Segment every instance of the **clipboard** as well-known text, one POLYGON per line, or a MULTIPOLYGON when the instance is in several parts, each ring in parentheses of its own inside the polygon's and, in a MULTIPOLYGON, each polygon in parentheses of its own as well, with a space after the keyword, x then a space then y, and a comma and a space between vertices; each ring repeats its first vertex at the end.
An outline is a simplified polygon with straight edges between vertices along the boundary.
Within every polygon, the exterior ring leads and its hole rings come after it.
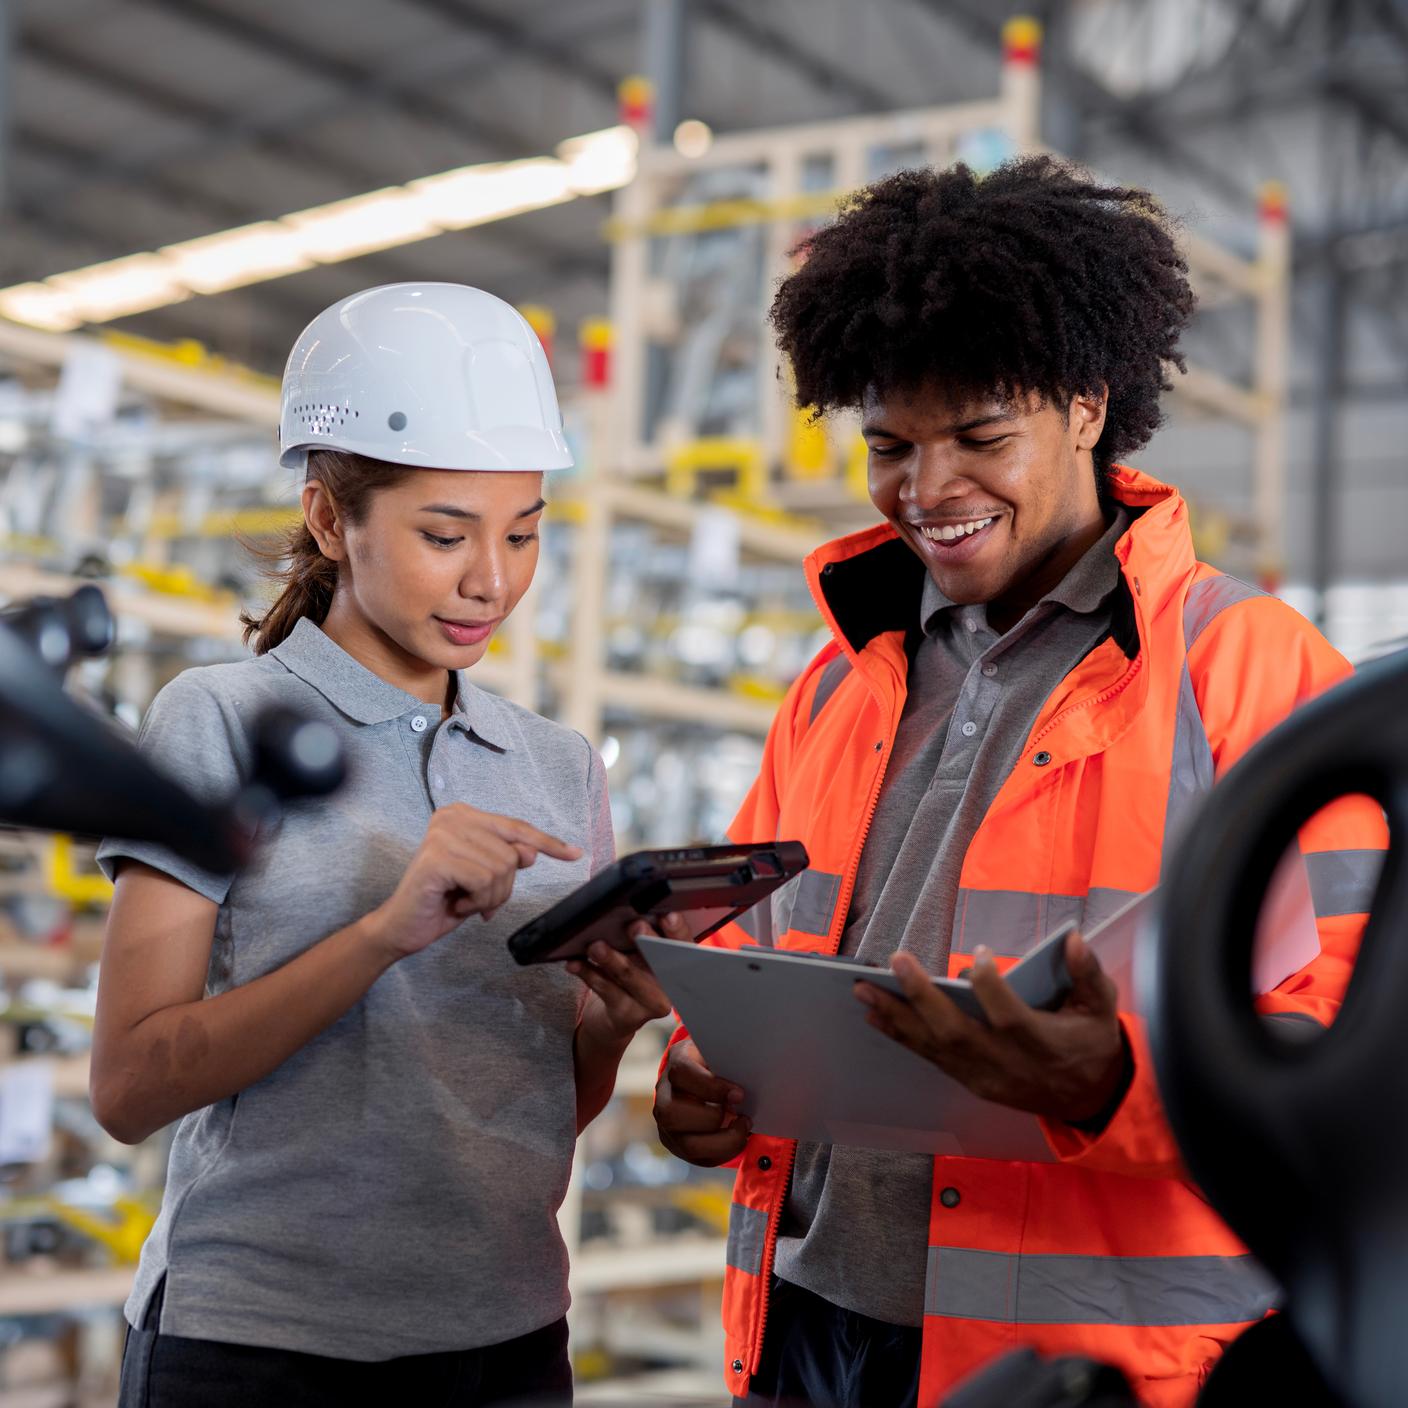
MULTIPOLYGON (((743 1111, 759 1134, 885 1150, 1042 1162, 1056 1159, 1035 1116, 980 1099, 933 1064, 870 1027, 852 989, 859 977, 898 992, 898 982, 889 971, 832 958, 753 946, 730 950, 642 937, 638 945, 712 1070, 745 1090, 743 1111)), ((1281 869, 1261 918, 1254 969, 1254 991, 1266 992, 1312 960, 1320 952, 1308 881, 1298 852, 1281 869)), ((1140 1010, 1135 988, 1141 941, 1159 893, 1153 889, 1135 897, 1085 937, 1115 983, 1122 1012, 1140 1010)), ((1047 962, 1062 927, 1005 975, 1029 997, 1042 954, 1047 962)))
POLYGON ((979 1099, 937 1067, 871 1027, 853 989, 859 978, 900 993, 898 981, 888 970, 807 954, 752 946, 731 950, 644 937, 637 944, 712 1070, 745 1090, 744 1113, 756 1132, 824 1143, 908 1152, 1045 1161, 1053 1157, 1035 1117, 979 1099))

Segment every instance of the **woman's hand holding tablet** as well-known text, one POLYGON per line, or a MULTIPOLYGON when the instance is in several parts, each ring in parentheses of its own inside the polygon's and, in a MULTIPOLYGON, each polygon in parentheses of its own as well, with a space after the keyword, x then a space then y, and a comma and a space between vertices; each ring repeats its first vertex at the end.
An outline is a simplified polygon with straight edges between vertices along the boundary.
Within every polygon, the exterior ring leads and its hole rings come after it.
MULTIPOLYGON (((624 952, 602 939, 590 945, 584 957, 567 961, 567 971, 580 979, 594 994, 581 1021, 600 1023, 604 1030, 618 1039, 627 1040, 645 1022, 670 1015, 672 1004, 639 952, 624 952)), ((679 913, 662 916, 657 929, 642 921, 631 926, 628 936, 632 941, 646 935, 689 943, 693 936, 687 918, 679 913)))

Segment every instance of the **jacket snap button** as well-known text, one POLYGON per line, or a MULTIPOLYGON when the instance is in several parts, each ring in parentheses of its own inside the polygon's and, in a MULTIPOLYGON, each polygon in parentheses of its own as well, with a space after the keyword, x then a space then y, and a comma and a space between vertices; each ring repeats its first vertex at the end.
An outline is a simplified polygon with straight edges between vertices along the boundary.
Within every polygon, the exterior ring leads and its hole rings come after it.
POLYGON ((743 1363, 740 1359, 735 1359, 732 1364, 732 1372, 736 1375, 743 1373, 743 1363))
POLYGON ((1052 760, 1052 755, 1046 751, 1040 751, 1034 755, 1033 760, 1034 765, 1039 767, 1048 765, 1052 760))
POLYGON ((874 750, 877 754, 883 751, 883 741, 877 741, 874 746, 874 750))
POLYGON ((958 1205, 961 1200, 961 1196, 958 1190, 952 1187, 947 1187, 941 1191, 940 1198, 941 1204, 946 1208, 952 1209, 958 1205))
POLYGON ((758 1168, 763 1171, 767 1171, 771 1169, 772 1165, 772 1161, 769 1156, 763 1155, 758 1160, 758 1168))

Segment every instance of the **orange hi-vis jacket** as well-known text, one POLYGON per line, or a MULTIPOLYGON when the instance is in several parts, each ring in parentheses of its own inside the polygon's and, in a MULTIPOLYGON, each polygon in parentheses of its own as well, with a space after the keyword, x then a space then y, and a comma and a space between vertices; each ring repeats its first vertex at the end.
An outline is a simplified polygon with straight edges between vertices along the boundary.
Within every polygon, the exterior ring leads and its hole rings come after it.
MULTIPOLYGON (((1009 964, 1068 917, 1090 926, 1159 882, 1167 846, 1190 803, 1294 707, 1346 676, 1349 667, 1306 620, 1282 602, 1196 561, 1184 502, 1174 490, 1132 469, 1116 468, 1114 494, 1139 515, 1114 549, 1123 573, 1115 629, 1063 681, 1041 708, 1024 749, 967 849, 952 932, 951 975, 966 967, 980 942, 1009 964)), ((1131 1087, 1100 1134, 1044 1121, 1053 1163, 935 1157, 921 1369, 921 1408, 996 1355, 1025 1342, 1048 1354, 1081 1354, 1120 1365, 1146 1405, 1187 1405, 1223 1347, 1274 1303, 1268 1279, 1188 1180, 1158 1098, 1144 1026, 1136 1015, 1120 1016, 1135 1064, 1131 1087)), ((906 697, 905 630, 917 619, 923 564, 886 524, 823 546, 806 563, 815 599, 835 636, 793 686, 771 729, 760 774, 729 831, 734 840, 801 839, 812 867, 764 905, 707 941, 732 947, 758 941, 793 950, 838 951, 861 855, 906 697)), ((1380 809, 1364 799, 1345 799, 1319 813, 1300 833, 1321 939, 1321 955, 1256 1003, 1282 1021, 1330 1023, 1343 994, 1387 837, 1380 809)), ((723 1303, 726 1387, 745 1396, 764 1341, 773 1257, 796 1146, 792 1141, 754 1134, 737 1164, 723 1303)))

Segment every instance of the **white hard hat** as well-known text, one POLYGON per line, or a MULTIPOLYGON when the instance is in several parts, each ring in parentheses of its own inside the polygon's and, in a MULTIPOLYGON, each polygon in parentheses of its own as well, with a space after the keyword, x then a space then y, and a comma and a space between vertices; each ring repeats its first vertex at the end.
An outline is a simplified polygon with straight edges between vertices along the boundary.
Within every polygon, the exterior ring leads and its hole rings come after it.
POLYGON ((549 470, 572 467, 549 363, 538 336, 513 306, 483 291, 460 284, 426 282, 388 285, 365 290, 325 310, 298 336, 283 377, 280 429, 281 465, 305 469, 309 449, 341 449, 388 462, 426 468, 511 471, 549 470))

